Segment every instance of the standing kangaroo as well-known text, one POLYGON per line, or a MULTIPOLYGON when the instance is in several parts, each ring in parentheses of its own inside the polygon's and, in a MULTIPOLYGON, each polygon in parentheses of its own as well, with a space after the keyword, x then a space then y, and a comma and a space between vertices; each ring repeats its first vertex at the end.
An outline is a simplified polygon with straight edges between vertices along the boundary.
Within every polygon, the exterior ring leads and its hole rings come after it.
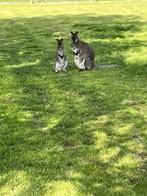
POLYGON ((78 32, 71 32, 71 42, 72 48, 74 55, 74 60, 75 64, 78 68, 80 70, 90 70, 94 68, 94 63, 95 55, 94 51, 90 46, 88 43, 84 42, 79 39, 78 32))
POLYGON ((67 62, 65 54, 64 55, 64 50, 63 39, 56 39, 57 43, 57 48, 56 57, 56 61, 53 67, 55 71, 55 72, 62 71, 60 70, 66 71, 67 65, 68 67, 68 62, 67 62))

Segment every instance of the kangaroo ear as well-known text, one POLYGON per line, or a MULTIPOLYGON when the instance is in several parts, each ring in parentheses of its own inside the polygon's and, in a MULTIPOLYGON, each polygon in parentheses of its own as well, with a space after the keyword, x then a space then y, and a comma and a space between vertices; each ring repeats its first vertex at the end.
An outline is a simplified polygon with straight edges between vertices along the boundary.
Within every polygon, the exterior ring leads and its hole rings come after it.
POLYGON ((59 39, 56 39, 57 42, 59 42, 59 39))
POLYGON ((64 39, 62 37, 61 41, 62 43, 64 39))
POLYGON ((75 33, 77 36, 79 32, 77 31, 75 33))
POLYGON ((71 30, 71 34, 73 35, 74 34, 71 30))

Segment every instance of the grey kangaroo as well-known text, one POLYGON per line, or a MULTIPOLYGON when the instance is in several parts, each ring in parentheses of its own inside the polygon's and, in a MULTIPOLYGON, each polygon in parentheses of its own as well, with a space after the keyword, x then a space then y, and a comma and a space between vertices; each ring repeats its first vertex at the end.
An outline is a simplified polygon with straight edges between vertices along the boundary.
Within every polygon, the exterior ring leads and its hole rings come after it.
POLYGON ((55 72, 62 71, 60 70, 66 71, 68 64, 67 59, 66 61, 66 57, 64 51, 63 39, 56 39, 57 43, 57 48, 56 57, 56 61, 53 67, 55 72))
POLYGON ((94 68, 94 63, 95 55, 94 51, 88 43, 84 42, 79 39, 78 32, 71 32, 71 42, 72 48, 74 55, 74 60, 75 64, 78 68, 80 70, 90 70, 94 68))

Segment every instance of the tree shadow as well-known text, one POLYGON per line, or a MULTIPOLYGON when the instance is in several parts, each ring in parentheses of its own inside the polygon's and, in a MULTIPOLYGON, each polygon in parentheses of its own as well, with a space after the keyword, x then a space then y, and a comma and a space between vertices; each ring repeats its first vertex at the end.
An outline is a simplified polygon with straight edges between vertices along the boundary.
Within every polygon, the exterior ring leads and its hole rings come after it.
MULTIPOLYGON (((20 174, 20 183, 27 178, 29 184, 18 191, 18 195, 41 195, 45 194, 52 195, 58 188, 56 182, 60 183, 64 182, 63 187, 67 182, 76 189, 78 195, 82 193, 84 195, 131 195, 135 194, 142 195, 146 193, 146 172, 145 163, 146 153, 141 159, 141 153, 146 152, 146 137, 145 128, 146 122, 142 108, 145 104, 144 87, 144 82, 143 78, 138 80, 138 76, 134 74, 134 80, 130 79, 132 74, 128 68, 128 72, 129 77, 122 74, 126 73, 126 68, 120 68, 113 70, 97 70, 89 72, 78 73, 74 68, 73 61, 70 61, 72 71, 55 75, 52 70, 52 66, 54 59, 55 37, 64 35, 66 41, 69 40, 69 33, 70 29, 76 29, 80 31, 82 37, 89 41, 96 50, 98 63, 117 63, 126 66, 123 52, 132 48, 144 46, 143 42, 135 39, 128 42, 130 36, 140 31, 145 24, 134 16, 107 16, 99 17, 83 16, 79 16, 65 17, 66 16, 31 18, 27 19, 1 20, 0 23, 3 27, 3 40, 0 51, 1 55, 0 63, 1 65, 1 73, 6 78, 1 78, 2 85, 5 89, 0 107, 1 111, 1 160, 0 165, 2 178, 1 187, 6 186, 18 186, 10 182, 15 178, 18 182, 20 174), (122 104, 124 100, 133 98, 137 101, 132 105, 122 104), (139 86, 139 94, 135 94, 139 86), (134 87, 137 80, 138 86, 134 87)), ((71 59, 70 44, 65 44, 69 58, 71 59)), ((142 70, 144 64, 138 69, 142 70)))

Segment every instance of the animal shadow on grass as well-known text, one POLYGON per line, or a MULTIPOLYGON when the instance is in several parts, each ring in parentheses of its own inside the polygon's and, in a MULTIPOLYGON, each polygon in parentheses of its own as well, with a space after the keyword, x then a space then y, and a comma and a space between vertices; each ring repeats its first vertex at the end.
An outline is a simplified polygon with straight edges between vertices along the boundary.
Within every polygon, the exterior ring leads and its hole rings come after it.
MULTIPOLYGON (((123 194, 133 194, 135 190, 138 195, 145 194, 146 183, 145 178, 145 159, 141 157, 141 152, 144 153, 146 146, 145 140, 146 136, 144 126, 146 123, 143 115, 139 113, 133 113, 124 111, 130 106, 122 106, 122 102, 126 97, 125 93, 126 91, 125 84, 116 87, 116 83, 124 80, 123 74, 124 70, 119 70, 99 72, 79 73, 75 72, 64 75, 54 75, 50 63, 54 61, 53 38, 58 31, 61 20, 65 23, 61 28, 61 33, 66 32, 65 39, 68 40, 70 28, 69 23, 73 21, 73 17, 57 16, 59 17, 22 19, 8 20, 1 20, 2 28, 2 46, 0 51, 1 55, 1 75, 6 76, 0 79, 4 88, 5 86, 4 97, 0 106, 2 126, 1 127, 1 160, 0 165, 1 169, 2 181, 1 186, 8 184, 12 188, 13 184, 9 183, 16 175, 18 179, 27 181, 27 186, 21 189, 20 194, 37 195, 43 195, 49 190, 49 195, 56 189, 58 189, 56 182, 68 183, 78 191, 80 190, 83 194, 97 195, 101 194, 105 195, 118 193, 123 194), (116 128, 127 126, 126 132, 121 134, 116 128), (59 26, 51 21, 54 20, 59 22, 59 26), (49 30, 49 25, 54 28, 49 30), (42 29, 39 28, 41 23, 42 29), (110 82, 112 86, 110 89, 110 82)), ((115 16, 92 17, 84 15, 85 16, 74 16, 74 22, 72 27, 80 31, 83 38, 88 39, 92 37, 91 44, 96 50, 98 62, 126 64, 122 55, 123 51, 127 50, 135 46, 142 46, 143 42, 134 40, 127 44, 126 32, 134 33, 139 31, 144 24, 135 17, 115 16), (112 39, 112 42, 105 43, 105 38, 112 39), (123 39, 119 43, 116 38, 123 39), (112 55, 115 53, 119 55, 112 55)), ((131 91, 132 96, 137 92, 132 90, 134 84, 127 76, 124 81, 128 84, 127 91, 131 91)), ((140 96, 144 93, 141 80, 137 81, 141 87, 140 92, 140 96)), ((70 44, 67 44, 67 53, 71 59, 70 44)), ((135 111, 136 106, 132 106, 135 111)))

